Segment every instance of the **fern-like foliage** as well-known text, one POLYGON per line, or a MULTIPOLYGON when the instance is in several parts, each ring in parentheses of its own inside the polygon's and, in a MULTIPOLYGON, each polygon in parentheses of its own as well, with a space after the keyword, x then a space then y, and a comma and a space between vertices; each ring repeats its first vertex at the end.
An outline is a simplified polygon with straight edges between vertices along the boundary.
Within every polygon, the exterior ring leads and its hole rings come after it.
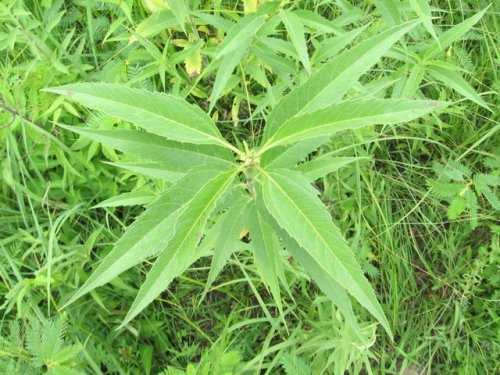
POLYGON ((186 375, 186 372, 178 369, 174 367, 168 366, 167 368, 160 373, 158 374, 161 375, 186 375))
POLYGON ((93 20, 93 26, 92 24, 93 29, 93 33, 96 40, 100 40, 104 37, 108 30, 110 25, 110 22, 108 18, 103 16, 100 16, 93 20))
POLYGON ((471 73, 475 73, 475 66, 473 62, 469 52, 467 52, 464 48, 460 46, 455 46, 457 47, 454 47, 452 52, 453 58, 457 65, 464 69, 465 70, 471 73))
POLYGON ((495 210, 500 210, 500 201, 497 194, 495 193, 494 189, 500 185, 500 177, 492 175, 484 174, 483 173, 475 175, 474 182, 479 192, 482 194, 495 210))
POLYGON ((219 345, 215 345, 203 356, 197 365, 189 364, 185 371, 168 365, 159 375, 217 375, 221 374, 228 375, 233 375, 240 374, 241 366, 241 356, 239 352, 235 351, 222 352, 222 348, 219 347, 219 345))
POLYGON ((65 340, 65 332, 66 320, 64 315, 52 320, 44 319, 30 318, 22 336, 22 330, 18 321, 12 321, 9 325, 9 332, 7 336, 0 339, 0 374, 82 374, 78 369, 80 363, 78 359, 81 349, 80 345, 68 345, 65 340))
POLYGON ((484 205, 489 205, 496 210, 500 210, 500 203, 497 190, 500 185, 500 164, 497 159, 492 158, 485 160, 484 165, 485 169, 491 169, 486 173, 474 173, 466 166, 456 161, 450 161, 446 164, 435 163, 433 168, 438 178, 434 180, 428 180, 428 184, 430 188, 432 195, 439 199, 447 201, 448 203, 447 215, 450 220, 455 220, 468 210, 470 222, 472 229, 476 228, 478 224, 478 214, 480 201, 484 205))
POLYGON ((283 353, 280 358, 280 363, 285 371, 286 375, 313 375, 312 368, 312 364, 305 359, 299 356, 289 353, 283 353))

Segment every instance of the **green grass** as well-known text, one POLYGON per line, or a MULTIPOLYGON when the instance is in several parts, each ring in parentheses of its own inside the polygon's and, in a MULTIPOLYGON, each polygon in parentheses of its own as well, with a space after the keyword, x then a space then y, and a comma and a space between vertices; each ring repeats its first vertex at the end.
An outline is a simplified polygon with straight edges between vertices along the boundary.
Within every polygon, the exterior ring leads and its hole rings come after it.
MULTIPOLYGON (((441 198, 432 191, 430 181, 442 181, 432 165, 459 162, 475 175, 483 173, 498 177, 500 145, 498 108, 499 8, 494 2, 473 29, 435 58, 469 71, 462 75, 488 105, 491 112, 426 73, 418 89, 406 95, 451 101, 455 104, 440 116, 428 116, 418 124, 379 127, 344 133, 319 150, 318 155, 333 151, 338 156, 371 156, 371 160, 351 164, 317 182, 336 223, 344 233, 375 290, 396 336, 392 341, 359 305, 353 305, 366 338, 364 347, 350 336, 339 314, 292 257, 285 264, 289 291, 282 290, 284 323, 273 298, 260 279, 250 253, 236 253, 202 300, 211 260, 202 257, 127 327, 117 331, 153 261, 141 264, 61 311, 63 306, 141 211, 141 207, 93 208, 98 203, 124 192, 146 190, 162 192, 166 182, 116 168, 102 161, 127 162, 119 152, 55 126, 59 123, 105 129, 128 129, 132 125, 98 115, 40 89, 82 81, 105 81, 178 94, 208 110, 217 67, 209 64, 224 33, 215 27, 197 31, 203 42, 201 76, 191 78, 184 67, 184 50, 177 40, 188 38, 175 23, 155 34, 139 36, 134 44, 128 44, 133 30, 150 14, 140 1, 33 1, 10 0, 0 3, 0 127, 0 194, 0 372, 8 374, 42 373, 163 374, 302 374, 306 371, 330 374, 402 374, 416 366, 432 374, 495 374, 500 370, 499 301, 500 216, 483 191, 478 190, 477 225, 471 225, 472 210, 466 209, 454 218, 449 216, 450 199, 441 198), (64 347, 69 354, 62 360, 56 356, 64 347)), ((250 145, 259 136, 272 101, 307 77, 299 59, 292 55, 266 63, 283 63, 283 69, 264 69, 252 60, 257 51, 250 49, 223 91, 212 114, 226 139, 245 139, 250 145), (266 83, 278 87, 271 95, 266 83)), ((372 22, 370 32, 385 27, 375 1, 332 1, 304 0, 293 3, 294 9, 309 9, 330 19, 345 17, 353 22, 343 26, 347 31, 372 22)), ((490 5, 487 1, 432 0, 435 27, 450 28, 490 5)), ((381 78, 394 79, 403 62, 388 57, 361 80, 364 86, 381 78)), ((243 8, 241 1, 200 2, 200 13, 212 13, 215 2, 222 18, 234 20, 243 8)), ((407 49, 431 43, 433 38, 422 25, 410 37, 407 49)), ((332 34, 308 33, 311 56, 315 44, 329 40, 332 34)), ((185 27, 193 40, 198 40, 190 25, 199 18, 195 17, 185 27)), ((289 38, 281 25, 277 38, 289 38)), ((409 5, 403 15, 415 17, 409 5)))

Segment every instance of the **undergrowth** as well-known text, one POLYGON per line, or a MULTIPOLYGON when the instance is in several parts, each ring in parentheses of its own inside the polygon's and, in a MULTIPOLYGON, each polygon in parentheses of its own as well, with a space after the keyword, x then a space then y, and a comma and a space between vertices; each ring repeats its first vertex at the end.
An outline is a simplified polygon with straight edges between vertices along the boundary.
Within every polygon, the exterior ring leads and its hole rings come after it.
POLYGON ((227 56, 216 56, 233 23, 269 1, 220 1, 8 0, 0 2, 0 315, 0 374, 289 374, 465 374, 494 374, 500 372, 499 295, 500 225, 498 191, 500 176, 498 98, 498 34, 498 4, 480 0, 444 0, 284 1, 276 7, 300 13, 300 26, 279 21, 266 25, 273 33, 243 41, 227 56), (177 95, 207 111, 227 141, 254 146, 262 133, 269 112, 279 99, 344 50, 392 26, 418 17, 425 21, 406 36, 346 94, 380 98, 432 99, 453 103, 443 112, 401 125, 384 125, 343 132, 307 156, 309 161, 356 157, 355 163, 344 163, 314 182, 335 223, 343 233, 376 294, 395 337, 391 338, 359 304, 352 303, 364 339, 362 345, 354 339, 341 314, 293 256, 284 257, 287 286, 281 286, 282 313, 246 245, 252 236, 242 231, 238 251, 234 252, 216 280, 207 288, 211 258, 200 257, 134 320, 117 331, 154 261, 150 258, 65 308, 61 308, 84 283, 147 204, 170 186, 166 178, 152 178, 150 169, 116 148, 70 132, 58 124, 85 126, 93 130, 136 130, 133 124, 91 110, 41 89, 80 82, 106 82, 177 95), (459 38, 443 48, 435 38, 472 17, 478 17, 459 38), (302 27, 306 50, 300 48, 302 27))

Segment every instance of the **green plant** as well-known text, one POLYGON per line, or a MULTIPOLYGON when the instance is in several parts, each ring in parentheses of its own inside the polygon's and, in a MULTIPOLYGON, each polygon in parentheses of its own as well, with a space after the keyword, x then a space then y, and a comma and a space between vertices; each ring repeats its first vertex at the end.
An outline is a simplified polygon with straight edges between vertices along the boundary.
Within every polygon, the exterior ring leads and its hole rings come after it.
POLYGON ((433 169, 440 179, 436 180, 428 180, 432 194, 441 199, 445 199, 449 201, 447 215, 450 220, 456 220, 464 211, 468 210, 470 214, 470 224, 473 230, 478 226, 478 211, 480 207, 481 197, 483 197, 493 208, 496 211, 500 210, 500 202, 494 190, 500 186, 499 165, 498 160, 492 159, 485 159, 485 167, 496 168, 489 173, 479 173, 473 174, 470 169, 463 164, 455 161, 449 161, 445 166, 439 163, 435 163, 433 169))
POLYGON ((288 353, 283 353, 280 358, 280 362, 282 366, 285 371, 286 375, 312 375, 312 364, 307 361, 303 358, 299 356, 288 353))
POLYGON ((172 185, 148 206, 146 210, 126 232, 95 271, 68 303, 72 302, 152 255, 157 257, 122 325, 126 325, 163 291, 171 281, 204 253, 196 248, 216 249, 211 272, 216 275, 228 259, 242 230, 249 229, 256 263, 263 281, 269 287, 278 307, 282 311, 279 282, 286 284, 282 263, 281 246, 297 259, 322 289, 340 309, 349 325, 356 327, 355 320, 347 293, 351 295, 375 317, 390 334, 389 324, 371 286, 365 278, 355 258, 311 184, 316 178, 329 172, 325 165, 314 161, 299 163, 309 154, 339 131, 379 124, 393 124, 411 121, 443 106, 441 102, 422 100, 390 99, 373 99, 360 96, 342 100, 358 78, 380 59, 383 54, 418 22, 413 21, 387 30, 364 41, 335 58, 280 101, 268 116, 260 145, 251 149, 245 142, 236 147, 225 140, 211 119, 201 110, 174 96, 102 83, 73 84, 46 90, 65 95, 88 107, 131 122, 148 131, 102 131, 69 127, 73 131, 157 162, 158 177, 166 178, 172 185), (210 217, 219 221, 213 227, 221 230, 207 230, 210 217))
POLYGON ((27 326, 22 332, 18 321, 11 322, 9 326, 9 335, 5 337, 0 337, 0 370, 5 374, 25 374, 29 373, 38 374, 50 374, 54 375, 65 374, 82 374, 77 368, 81 366, 81 362, 78 357, 82 350, 81 345, 68 345, 65 341, 65 316, 60 316, 59 318, 52 320, 43 319, 39 320, 35 317, 31 317, 27 326))
POLYGON ((269 272, 253 259, 262 246, 245 220, 236 220, 241 233, 229 226, 240 213, 227 211, 232 201, 218 204, 207 222, 196 260, 142 313, 123 329, 117 330, 154 261, 153 256, 65 308, 64 349, 73 346, 82 350, 60 367, 96 374, 172 374, 345 373, 403 374, 413 371, 470 375, 499 373, 498 353, 499 243, 498 213, 482 190, 499 194, 491 179, 498 176, 498 114, 498 80, 499 42, 498 4, 489 0, 301 0, 297 1, 241 0, 207 1, 193 0, 1 0, 0 9, 0 374, 47 373, 47 368, 32 363, 45 355, 26 339, 45 341, 47 327, 61 320, 61 307, 107 256, 124 231, 143 210, 196 163, 181 163, 186 153, 165 154, 163 143, 153 144, 147 133, 128 133, 134 125, 97 111, 88 111, 66 99, 39 89, 78 82, 107 82, 154 91, 165 91, 206 109, 224 138, 240 149, 260 147, 264 122, 281 98, 340 53, 384 30, 421 16, 425 20, 386 52, 346 93, 344 100, 380 98, 435 99, 455 102, 447 113, 396 126, 376 126, 339 133, 318 148, 311 140, 311 153, 293 167, 312 181, 381 302, 395 337, 377 331, 366 310, 355 302, 352 307, 363 335, 358 337, 289 250, 285 236, 278 230, 278 260, 283 268, 280 312, 265 279, 269 272), (471 205, 456 217, 447 215, 448 208, 460 208, 461 191, 477 199, 477 214, 471 205), (444 197, 424 183, 429 180, 457 187, 458 193, 444 197), (56 126, 58 122, 102 131, 80 136, 56 126), (455 168, 455 160, 466 173, 455 180, 447 177, 455 168), (479 174, 491 176, 486 190, 478 187, 479 174))
MULTIPOLYGON (((426 1, 410 1, 412 7, 419 9, 426 8, 425 16, 429 17, 424 25, 434 39, 431 43, 427 43, 395 49, 394 57, 406 63, 394 73, 395 78, 400 78, 394 89, 392 97, 407 97, 418 96, 420 86, 426 75, 431 77, 431 81, 439 82, 454 90, 480 106, 491 111, 488 105, 468 82, 461 76, 461 72, 472 73, 450 62, 435 58, 444 54, 451 56, 454 44, 467 34, 470 30, 483 16, 488 9, 485 9, 451 28, 437 35, 430 19, 431 15, 430 9, 426 1)), ((389 24, 401 24, 400 14, 405 14, 394 10, 404 7, 403 3, 393 2, 393 10, 386 12, 382 11, 389 24)), ((384 2, 377 1, 377 6, 383 10, 389 5, 384 2)), ((420 17, 424 15, 417 11, 420 17)))

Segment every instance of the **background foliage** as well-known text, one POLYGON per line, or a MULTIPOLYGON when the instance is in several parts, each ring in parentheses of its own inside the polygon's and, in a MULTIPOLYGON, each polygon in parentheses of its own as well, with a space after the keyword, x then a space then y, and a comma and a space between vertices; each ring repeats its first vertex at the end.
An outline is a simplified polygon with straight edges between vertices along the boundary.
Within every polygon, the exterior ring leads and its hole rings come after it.
POLYGON ((256 1, 188 1, 189 15, 179 1, 51 0, 8 0, 0 2, 0 151, 1 155, 0 210, 0 373, 194 374, 309 373, 408 373, 422 370, 434 373, 493 374, 499 370, 498 265, 500 254, 498 203, 499 158, 498 113, 498 7, 493 3, 457 40, 441 49, 433 47, 436 36, 487 8, 487 1, 399 1, 395 0, 335 1, 303 0, 279 5, 300 15, 265 24, 274 31, 272 37, 237 38, 227 54, 218 56, 221 43, 231 44, 230 24, 263 5, 256 1), (93 129, 130 129, 133 125, 90 111, 40 89, 81 81, 104 81, 177 94, 209 111, 226 138, 245 139, 250 145, 259 133, 268 110, 286 92, 351 43, 404 20, 433 15, 414 31, 361 81, 357 89, 380 93, 393 82, 392 97, 430 98, 455 102, 444 116, 428 116, 419 123, 346 132, 318 151, 316 161, 325 155, 367 158, 341 168, 318 183, 337 224, 341 227, 382 302, 395 336, 393 343, 362 309, 355 306, 370 345, 360 346, 349 336, 337 312, 292 258, 286 267, 288 290, 283 296, 286 324, 280 318, 271 294, 264 286, 248 252, 235 253, 219 278, 205 291, 210 262, 202 257, 134 321, 117 331, 151 264, 147 261, 61 311, 62 307, 142 209, 135 205, 145 203, 167 187, 163 180, 149 178, 147 172, 116 168, 110 163, 134 163, 115 149, 57 127, 56 123, 86 126, 93 129))

